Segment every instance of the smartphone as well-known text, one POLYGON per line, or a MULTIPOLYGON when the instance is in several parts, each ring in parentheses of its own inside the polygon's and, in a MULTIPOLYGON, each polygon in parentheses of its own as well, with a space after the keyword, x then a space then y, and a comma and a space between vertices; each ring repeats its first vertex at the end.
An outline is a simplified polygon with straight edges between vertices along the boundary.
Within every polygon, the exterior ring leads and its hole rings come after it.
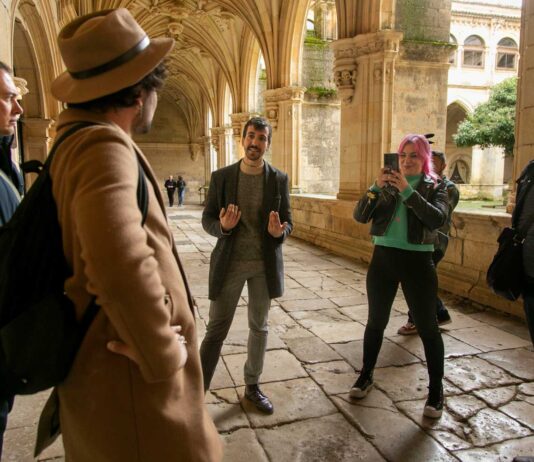
POLYGON ((397 153, 385 153, 384 156, 384 168, 388 169, 391 171, 399 171, 399 157, 397 153))

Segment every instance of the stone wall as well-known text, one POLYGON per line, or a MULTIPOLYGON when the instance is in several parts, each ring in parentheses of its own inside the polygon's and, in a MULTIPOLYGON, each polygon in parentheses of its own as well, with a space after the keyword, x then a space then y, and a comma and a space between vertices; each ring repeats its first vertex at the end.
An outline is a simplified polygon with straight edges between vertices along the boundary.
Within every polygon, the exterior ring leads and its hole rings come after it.
MULTIPOLYGON (((440 288, 471 300, 517 316, 524 316, 521 302, 512 303, 494 295, 488 288, 485 281, 486 271, 497 248, 497 238, 502 228, 510 224, 510 216, 505 213, 479 213, 460 212, 454 213, 449 248, 444 260, 440 263, 438 272, 440 288)), ((369 262, 373 248, 369 234, 369 225, 363 225, 355 222, 352 217, 355 202, 298 195, 291 195, 292 214, 294 225, 293 236, 326 248, 336 253, 369 262)))
POLYGON ((333 77, 334 55, 333 51, 327 42, 315 38, 316 42, 309 42, 310 39, 304 41, 303 47, 302 68, 302 84, 306 87, 318 87, 335 88, 334 75, 333 77))
POLYGON ((339 164, 340 160, 339 149, 340 123, 340 110, 339 103, 315 102, 305 101, 302 106, 302 142, 300 154, 301 158, 301 172, 302 178, 301 185, 303 192, 312 193, 335 194, 339 191, 339 164))
POLYGON ((136 141, 142 143, 188 143, 190 142, 186 124, 181 111, 175 103, 164 98, 159 101, 151 129, 148 134, 135 136, 136 141))
MULTIPOLYGON (((158 143, 139 143, 139 146, 146 156, 156 175, 157 180, 161 190, 163 191, 163 184, 166 178, 172 174, 176 179, 178 175, 183 176, 187 184, 185 199, 186 203, 199 203, 198 189, 205 184, 204 157, 201 153, 194 161, 191 157, 189 145, 180 144, 158 143)), ((164 199, 166 205, 167 197, 164 193, 164 199)))

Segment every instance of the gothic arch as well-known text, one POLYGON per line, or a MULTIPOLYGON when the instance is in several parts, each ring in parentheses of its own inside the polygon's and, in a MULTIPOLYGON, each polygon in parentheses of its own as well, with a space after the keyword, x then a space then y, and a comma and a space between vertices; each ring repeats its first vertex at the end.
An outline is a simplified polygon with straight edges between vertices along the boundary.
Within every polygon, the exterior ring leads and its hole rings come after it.
POLYGON ((11 35, 15 35, 16 20, 18 20, 25 31, 34 56, 35 72, 41 108, 40 116, 45 119, 51 119, 56 117, 61 109, 60 103, 53 98, 49 90, 52 81, 62 72, 63 68, 56 42, 56 37, 59 30, 56 25, 55 12, 53 8, 53 2, 36 0, 19 0, 12 3, 13 20, 11 26, 11 35))

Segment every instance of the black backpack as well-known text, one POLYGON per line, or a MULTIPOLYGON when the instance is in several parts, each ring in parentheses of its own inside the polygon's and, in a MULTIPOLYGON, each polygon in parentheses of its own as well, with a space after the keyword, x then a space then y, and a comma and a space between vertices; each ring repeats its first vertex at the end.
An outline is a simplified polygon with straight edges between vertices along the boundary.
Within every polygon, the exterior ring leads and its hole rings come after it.
MULTIPOLYGON (((61 383, 66 377, 85 334, 99 309, 93 298, 80 322, 76 319, 74 306, 64 293, 64 281, 73 273, 64 258, 61 232, 56 204, 53 198, 50 166, 59 145, 69 136, 82 128, 95 124, 82 122, 75 125, 57 139, 38 177, 7 224, 0 228, 0 397, 34 393, 61 383)), ((138 204, 143 216, 142 225, 146 219, 148 207, 148 193, 145 175, 139 162, 139 179, 137 191, 138 204)))

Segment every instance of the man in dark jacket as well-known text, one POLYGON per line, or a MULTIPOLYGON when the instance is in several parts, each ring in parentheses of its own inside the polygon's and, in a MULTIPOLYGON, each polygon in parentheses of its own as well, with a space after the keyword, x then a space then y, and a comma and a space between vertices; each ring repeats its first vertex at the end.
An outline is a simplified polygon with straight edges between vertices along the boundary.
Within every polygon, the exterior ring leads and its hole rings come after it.
POLYGON ((174 180, 172 175, 165 181, 164 186, 166 189, 168 196, 169 202, 169 206, 172 207, 174 203, 174 194, 177 187, 177 182, 174 180))
MULTIPOLYGON (((16 123, 23 111, 18 101, 19 93, 14 83, 11 70, 7 65, 0 61, 0 226, 4 225, 11 217, 20 201, 20 194, 23 188, 20 174, 15 167, 11 159, 11 147, 16 127, 16 123)), ((13 397, 0 396, 0 459, 2 451, 3 436, 7 423, 7 416, 13 403, 13 397)))
POLYGON ((209 282, 209 297, 211 301, 206 335, 200 349, 205 390, 208 390, 219 358, 222 346, 230 328, 241 292, 246 281, 248 290, 248 316, 249 322, 248 357, 244 367, 246 388, 245 397, 261 411, 269 414, 273 412, 273 404, 260 390, 258 384, 262 371, 267 342, 268 327, 267 322, 271 299, 282 295, 284 278, 282 252, 282 244, 292 229, 287 175, 267 164, 263 158, 271 142, 272 129, 266 119, 253 117, 244 126, 242 142, 246 156, 237 163, 213 172, 202 220, 204 230, 219 239, 211 255, 209 282))

